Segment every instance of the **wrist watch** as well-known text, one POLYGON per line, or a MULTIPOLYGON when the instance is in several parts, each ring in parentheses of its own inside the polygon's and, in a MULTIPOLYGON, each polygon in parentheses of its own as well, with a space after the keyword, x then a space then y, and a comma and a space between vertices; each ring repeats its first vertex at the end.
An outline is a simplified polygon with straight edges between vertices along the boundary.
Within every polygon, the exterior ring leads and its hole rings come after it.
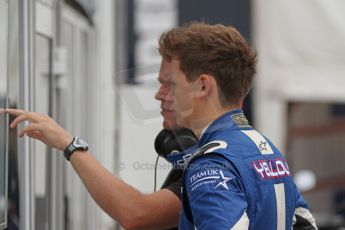
POLYGON ((83 151, 87 151, 88 149, 88 145, 82 138, 78 137, 74 137, 72 143, 65 148, 64 153, 64 157, 69 161, 72 154, 77 150, 83 151))

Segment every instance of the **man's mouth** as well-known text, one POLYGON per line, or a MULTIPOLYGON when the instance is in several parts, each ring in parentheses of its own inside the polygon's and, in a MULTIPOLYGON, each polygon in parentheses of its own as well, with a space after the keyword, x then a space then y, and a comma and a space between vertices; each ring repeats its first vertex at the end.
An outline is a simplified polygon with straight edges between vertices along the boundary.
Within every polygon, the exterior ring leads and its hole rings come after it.
POLYGON ((163 116, 166 115, 170 115, 174 113, 174 110, 168 109, 166 109, 162 108, 161 113, 163 116))

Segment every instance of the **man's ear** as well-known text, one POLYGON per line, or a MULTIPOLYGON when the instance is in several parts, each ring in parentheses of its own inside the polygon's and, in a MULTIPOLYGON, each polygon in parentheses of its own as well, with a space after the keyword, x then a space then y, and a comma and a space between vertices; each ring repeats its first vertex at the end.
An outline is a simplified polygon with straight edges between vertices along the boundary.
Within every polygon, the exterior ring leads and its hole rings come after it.
POLYGON ((213 80, 214 80, 212 76, 206 74, 202 74, 199 79, 200 81, 200 88, 201 96, 208 96, 210 94, 213 82, 213 80))

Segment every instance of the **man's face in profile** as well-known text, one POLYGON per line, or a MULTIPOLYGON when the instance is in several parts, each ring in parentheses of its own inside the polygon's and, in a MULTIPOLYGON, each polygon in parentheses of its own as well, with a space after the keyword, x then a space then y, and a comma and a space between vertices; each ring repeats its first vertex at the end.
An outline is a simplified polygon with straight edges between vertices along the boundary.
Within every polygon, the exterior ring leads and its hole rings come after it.
POLYGON ((161 114, 163 117, 163 127, 166 129, 177 129, 178 127, 176 123, 176 117, 175 112, 172 108, 173 101, 167 101, 166 98, 169 92, 170 88, 169 80, 171 69, 171 65, 168 61, 163 60, 161 64, 158 80, 160 84, 159 88, 155 96, 155 98, 161 102, 161 114))

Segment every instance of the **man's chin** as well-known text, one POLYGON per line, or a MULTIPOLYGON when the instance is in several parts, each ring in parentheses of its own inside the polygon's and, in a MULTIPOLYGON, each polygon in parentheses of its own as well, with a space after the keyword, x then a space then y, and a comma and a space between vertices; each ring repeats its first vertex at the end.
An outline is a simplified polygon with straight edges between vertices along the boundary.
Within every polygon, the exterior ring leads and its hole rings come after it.
POLYGON ((174 122, 172 122, 165 120, 163 122, 163 127, 164 129, 173 130, 177 129, 180 127, 174 122))

